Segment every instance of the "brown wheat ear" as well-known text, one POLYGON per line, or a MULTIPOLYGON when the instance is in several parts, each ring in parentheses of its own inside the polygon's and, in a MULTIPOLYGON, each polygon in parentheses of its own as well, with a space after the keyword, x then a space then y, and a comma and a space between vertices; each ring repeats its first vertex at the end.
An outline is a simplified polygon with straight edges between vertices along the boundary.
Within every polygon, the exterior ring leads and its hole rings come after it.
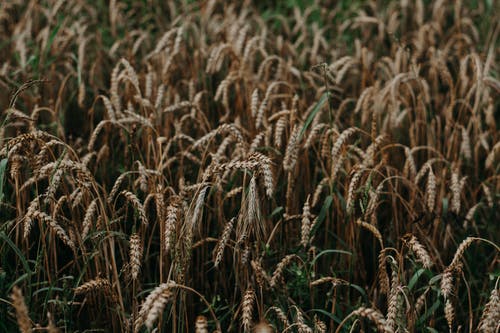
POLYGON ((243 327, 245 332, 250 332, 252 325, 253 304, 255 299, 255 294, 254 289, 250 288, 248 289, 247 289, 243 297, 241 308, 241 323, 243 327))
POLYGON ((17 321, 19 329, 22 333, 32 333, 32 325, 31 320, 29 316, 29 312, 23 297, 21 289, 16 286, 14 286, 12 290, 11 298, 12 300, 12 304, 15 310, 16 314, 17 321))

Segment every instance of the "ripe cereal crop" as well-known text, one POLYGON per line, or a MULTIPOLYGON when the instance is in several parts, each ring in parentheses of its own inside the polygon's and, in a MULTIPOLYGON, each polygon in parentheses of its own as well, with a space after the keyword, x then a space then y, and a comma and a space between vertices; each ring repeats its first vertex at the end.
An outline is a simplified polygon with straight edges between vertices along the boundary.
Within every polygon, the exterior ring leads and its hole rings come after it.
POLYGON ((500 99, 499 57, 500 12, 499 1, 313 0, 268 1, 116 0, 9 0, 0 2, 0 332, 469 332, 496 333, 500 328, 500 99))

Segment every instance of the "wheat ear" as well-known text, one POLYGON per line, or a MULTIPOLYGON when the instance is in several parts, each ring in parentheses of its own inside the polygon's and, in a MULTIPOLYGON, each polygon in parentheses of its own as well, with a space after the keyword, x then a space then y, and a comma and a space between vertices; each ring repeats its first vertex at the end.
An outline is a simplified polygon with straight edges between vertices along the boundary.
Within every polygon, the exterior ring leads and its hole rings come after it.
POLYGON ((250 332, 252 324, 252 319, 253 305, 255 298, 255 293, 253 289, 252 288, 248 288, 243 296, 241 313, 241 322, 245 332, 250 332))
POLYGON ((11 298, 12 300, 12 304, 15 310, 16 314, 17 321, 19 329, 22 333, 32 333, 32 327, 31 320, 29 316, 29 312, 23 297, 21 289, 16 286, 14 286, 12 290, 11 298))

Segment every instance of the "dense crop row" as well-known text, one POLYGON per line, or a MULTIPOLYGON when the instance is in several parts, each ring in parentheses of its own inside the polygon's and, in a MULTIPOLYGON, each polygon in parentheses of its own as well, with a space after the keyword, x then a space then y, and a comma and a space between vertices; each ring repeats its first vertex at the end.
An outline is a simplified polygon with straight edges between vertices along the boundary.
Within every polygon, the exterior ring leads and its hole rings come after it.
POLYGON ((499 235, 500 162, 498 52, 499 20, 494 1, 295 1, 268 3, 245 1, 75 1, 1 1, 0 10, 0 331, 95 332, 143 332, 156 329, 165 332, 252 332, 370 332, 497 332, 500 320, 499 235))

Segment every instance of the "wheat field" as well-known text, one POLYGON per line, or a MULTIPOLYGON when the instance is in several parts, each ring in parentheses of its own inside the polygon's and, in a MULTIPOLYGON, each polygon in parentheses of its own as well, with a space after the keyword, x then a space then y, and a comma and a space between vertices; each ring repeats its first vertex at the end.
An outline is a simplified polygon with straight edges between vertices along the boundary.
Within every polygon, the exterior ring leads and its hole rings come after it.
POLYGON ((152 0, 7 0, 0 3, 0 332, 297 332, 301 333, 346 332, 498 332, 500 328, 500 81, 498 68, 500 21, 498 0, 404 0, 174 1, 152 0))

